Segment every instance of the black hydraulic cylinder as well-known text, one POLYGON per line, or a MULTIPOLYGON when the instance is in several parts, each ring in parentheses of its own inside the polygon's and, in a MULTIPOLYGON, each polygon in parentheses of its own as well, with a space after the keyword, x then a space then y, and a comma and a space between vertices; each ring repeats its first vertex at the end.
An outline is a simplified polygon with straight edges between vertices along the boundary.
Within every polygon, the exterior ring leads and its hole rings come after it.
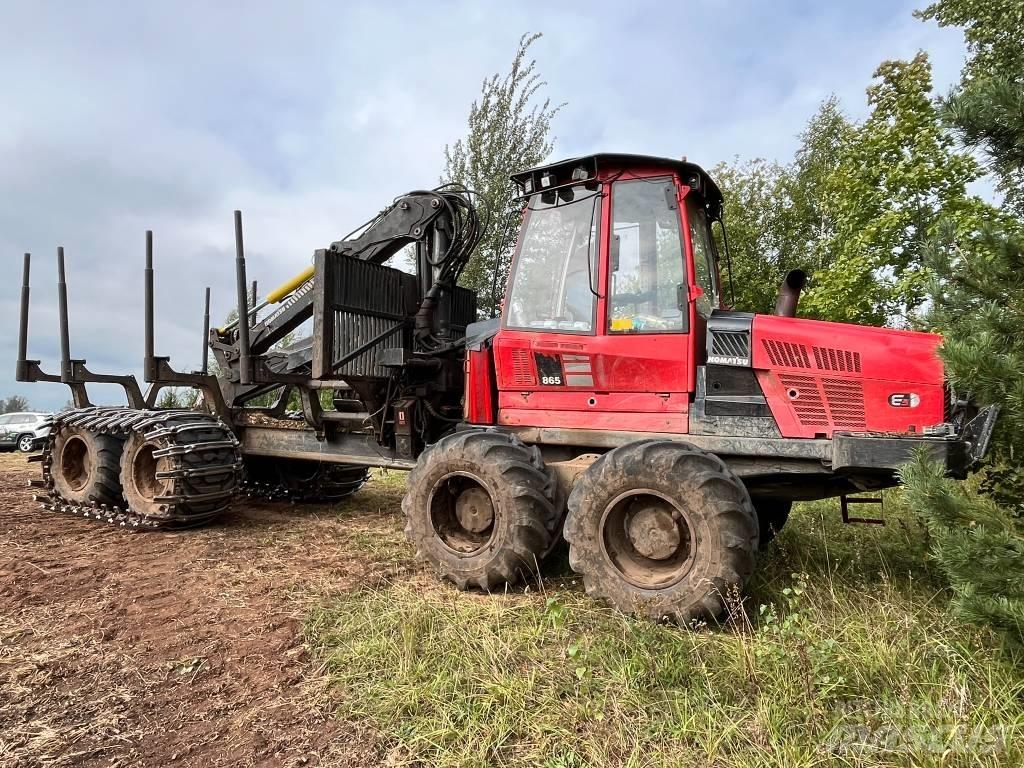
POLYGON ((58 306, 61 355, 60 375, 62 383, 70 383, 73 377, 70 350, 69 327, 64 252, 63 247, 58 247, 57 252, 58 280, 58 306))
MULTIPOLYGON (((445 288, 439 298, 433 321, 433 331, 440 339, 447 339, 450 335, 451 291, 445 288)), ((433 240, 434 256, 435 263, 441 263, 446 257, 450 244, 446 227, 448 216, 441 216, 435 223, 435 231, 433 240)), ((435 281, 439 275, 434 275, 435 281)))
POLYGON ((203 339, 202 360, 202 366, 201 370, 204 375, 208 374, 209 348, 210 312, 210 288, 206 287, 205 291, 204 314, 203 339))
POLYGON ((16 367, 16 381, 28 381, 27 362, 27 350, 30 290, 30 267, 31 257, 29 253, 24 253, 23 278, 21 290, 20 313, 18 345, 18 357, 16 367))
POLYGON ((155 380, 157 374, 155 357, 154 322, 154 281, 153 258, 153 234, 151 230, 147 230, 145 240, 144 300, 144 377, 147 382, 151 382, 155 380))
POLYGON ((247 282, 242 229, 242 220, 241 211, 235 210, 234 217, 236 252, 236 272, 238 324, 239 368, 239 380, 242 385, 252 384, 252 372, 250 358, 250 345, 249 334, 247 282))

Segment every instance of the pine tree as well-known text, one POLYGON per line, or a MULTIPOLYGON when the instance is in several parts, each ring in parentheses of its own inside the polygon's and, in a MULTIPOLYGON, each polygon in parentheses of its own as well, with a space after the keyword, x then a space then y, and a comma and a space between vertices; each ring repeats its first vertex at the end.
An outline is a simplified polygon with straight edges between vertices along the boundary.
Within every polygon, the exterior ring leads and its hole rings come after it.
MULTIPOLYGON (((1024 4, 1019 0, 937 0, 916 14, 919 18, 936 21, 940 26, 962 26, 969 54, 962 73, 962 83, 953 106, 957 125, 969 141, 974 134, 970 124, 976 115, 992 127, 1012 125, 1014 111, 1018 121, 1021 111, 1021 87, 1024 83, 1024 4), (974 102, 968 110, 961 107, 967 102, 974 102)), ((1024 218, 1024 174, 1020 163, 993 152, 990 156, 998 190, 1003 194, 1005 206, 1024 218)), ((1012 133, 1002 132, 1002 139, 1012 138, 1012 133)), ((1017 153, 1024 151, 1018 139, 1017 153)), ((992 138, 998 142, 1001 138, 994 133, 992 138)))
MULTIPOLYGON (((998 405, 1001 409, 991 453, 982 472, 980 492, 943 476, 942 469, 922 456, 905 469, 908 501, 924 516, 933 538, 933 553, 954 591, 953 608, 965 620, 991 625, 1016 644, 1024 645, 1024 473, 1019 466, 1024 453, 1024 226, 1006 213, 984 224, 972 237, 960 236, 950 221, 945 223, 926 260, 933 273, 929 322, 945 336, 940 350, 950 382, 959 392, 969 392, 978 403, 998 405)), ((987 154, 992 161, 1004 164, 1007 172, 1021 174, 1024 164, 1024 78, 1017 76, 968 80, 944 108, 943 115, 965 143, 987 154)))
POLYGON ((981 479, 982 493, 944 476, 942 469, 922 455, 904 471, 908 502, 924 516, 932 536, 934 556, 947 577, 954 592, 953 608, 964 620, 992 625, 1020 644, 1024 643, 1024 473, 1018 467, 1024 452, 1024 240, 998 223, 989 226, 968 246, 961 248, 948 227, 930 253, 928 263, 935 275, 931 294, 933 306, 928 319, 944 336, 941 351, 948 377, 956 392, 969 393, 978 403, 997 404, 1001 410, 989 457, 981 479))

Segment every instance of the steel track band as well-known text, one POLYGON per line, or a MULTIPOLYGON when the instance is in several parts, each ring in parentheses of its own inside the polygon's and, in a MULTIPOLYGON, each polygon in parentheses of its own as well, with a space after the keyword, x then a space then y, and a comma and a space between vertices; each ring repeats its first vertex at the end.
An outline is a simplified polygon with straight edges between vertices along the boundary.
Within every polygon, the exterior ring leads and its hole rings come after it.
POLYGON ((226 511, 241 482, 242 462, 239 442, 229 428, 214 416, 190 410, 137 410, 121 407, 89 407, 67 411, 56 416, 41 457, 43 493, 34 497, 46 510, 81 516, 140 530, 182 528, 202 524, 226 511), (142 434, 145 439, 159 446, 153 457, 168 459, 171 469, 157 473, 158 479, 173 481, 173 493, 156 498, 162 510, 160 515, 144 515, 126 506, 76 502, 61 497, 55 489, 52 467, 54 444, 61 431, 75 427, 97 434, 127 439, 133 433, 142 434), (186 466, 185 460, 189 455, 210 452, 227 453, 216 462, 197 467, 186 466), (196 493, 190 481, 197 478, 215 478, 223 478, 214 491, 196 493), (222 437, 214 440, 189 440, 189 435, 201 432, 221 432, 222 437), (200 512, 188 511, 194 503, 203 507, 200 512))

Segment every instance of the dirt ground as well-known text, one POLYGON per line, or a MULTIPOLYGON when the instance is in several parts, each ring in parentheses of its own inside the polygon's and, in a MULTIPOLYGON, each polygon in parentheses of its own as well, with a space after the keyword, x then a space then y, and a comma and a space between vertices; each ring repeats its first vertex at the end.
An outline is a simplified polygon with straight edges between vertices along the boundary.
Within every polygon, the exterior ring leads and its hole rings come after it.
POLYGON ((38 466, 17 455, 0 454, 0 766, 373 766, 383 761, 373 734, 332 717, 327 697, 303 646, 302 617, 310 603, 364 584, 382 583, 406 570, 402 557, 367 542, 396 541, 400 523, 394 512, 401 486, 395 481, 381 491, 365 490, 340 511, 261 502, 241 503, 219 523, 203 529, 173 533, 134 533, 83 519, 45 513, 33 502, 27 479, 38 476, 38 466))

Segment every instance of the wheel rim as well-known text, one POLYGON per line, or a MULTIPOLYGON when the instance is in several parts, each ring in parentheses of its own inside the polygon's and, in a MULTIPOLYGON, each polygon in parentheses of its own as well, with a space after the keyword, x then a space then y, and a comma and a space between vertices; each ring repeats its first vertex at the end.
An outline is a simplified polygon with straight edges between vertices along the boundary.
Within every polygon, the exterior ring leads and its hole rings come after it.
POLYGON ((484 549, 495 535, 497 514, 490 494, 479 478, 465 473, 454 473, 446 476, 436 483, 431 492, 430 505, 430 521, 434 534, 443 546, 458 555, 467 556, 475 554, 484 549))
POLYGON ((25 452, 29 452, 32 448, 33 442, 33 438, 26 436, 21 438, 19 442, 19 447, 21 451, 25 452))
POLYGON ((635 489, 617 496, 607 507, 601 520, 601 544, 604 557, 628 582, 643 589, 660 589, 673 585, 684 578, 693 566, 695 551, 693 529, 686 511, 669 497, 650 489, 635 489))
POLYGON ((67 438, 61 451, 60 464, 60 471, 62 479, 73 492, 81 491, 87 484, 92 471, 93 461, 91 453, 87 444, 81 437, 73 435, 67 438))
POLYGON ((146 442, 137 450, 132 458, 131 469, 131 478, 136 490, 145 501, 150 503, 154 502, 156 497, 165 493, 166 481, 157 478, 157 473, 164 470, 165 461, 154 456, 156 446, 146 442))

